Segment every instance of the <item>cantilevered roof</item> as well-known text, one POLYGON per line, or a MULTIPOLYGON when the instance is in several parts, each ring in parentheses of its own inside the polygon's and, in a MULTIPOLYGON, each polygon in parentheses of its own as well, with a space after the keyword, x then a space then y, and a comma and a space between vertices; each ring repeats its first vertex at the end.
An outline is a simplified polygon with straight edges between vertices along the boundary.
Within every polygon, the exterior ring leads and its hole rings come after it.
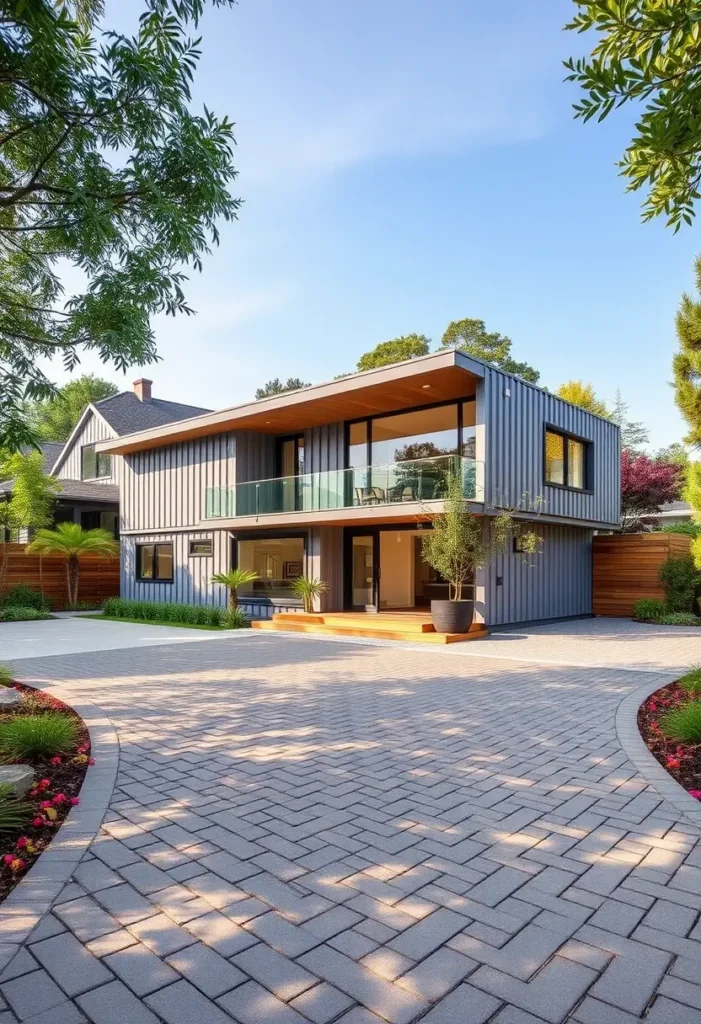
POLYGON ((162 426, 129 434, 96 444, 97 451, 122 454, 148 449, 228 430, 253 430, 271 434, 291 433, 315 426, 467 397, 475 392, 475 378, 484 376, 484 364, 460 353, 450 350, 347 376, 328 383, 320 384, 162 426))

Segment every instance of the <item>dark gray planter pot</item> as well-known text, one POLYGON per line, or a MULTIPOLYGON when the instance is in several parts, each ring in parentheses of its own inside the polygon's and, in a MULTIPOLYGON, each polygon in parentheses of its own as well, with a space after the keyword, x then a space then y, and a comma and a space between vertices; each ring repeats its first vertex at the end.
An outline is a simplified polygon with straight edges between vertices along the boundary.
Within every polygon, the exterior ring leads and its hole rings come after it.
POLYGON ((434 629, 441 633, 463 633, 468 631, 472 623, 474 611, 474 600, 468 600, 452 601, 448 600, 431 600, 431 616, 434 629))

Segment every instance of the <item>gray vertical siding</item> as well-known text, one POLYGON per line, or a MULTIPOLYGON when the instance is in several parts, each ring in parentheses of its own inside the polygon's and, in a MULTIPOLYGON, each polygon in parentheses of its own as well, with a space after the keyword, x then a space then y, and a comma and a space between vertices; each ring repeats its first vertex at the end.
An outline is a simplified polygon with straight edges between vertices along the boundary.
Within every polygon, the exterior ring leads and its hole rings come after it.
POLYGON ((533 527, 543 540, 541 553, 532 557, 515 553, 512 546, 494 559, 482 574, 485 602, 484 617, 489 626, 553 618, 592 614, 592 539, 593 531, 579 527, 554 525, 536 522, 533 527), (502 585, 497 585, 497 577, 502 577, 502 585))
POLYGON ((327 583, 329 589, 320 600, 320 611, 337 611, 343 608, 343 527, 324 526, 310 528, 307 549, 307 576, 320 579, 327 583))
POLYGON ((197 530, 188 532, 129 535, 121 538, 121 570, 120 593, 122 597, 139 600, 225 606, 227 602, 227 592, 225 587, 210 582, 212 575, 217 572, 226 571, 230 564, 229 548, 230 540, 228 532, 223 530, 197 530), (136 576, 136 544, 168 542, 173 543, 174 578, 172 583, 137 581, 136 576), (200 540, 213 538, 213 556, 189 556, 189 540, 200 540))
POLYGON ((235 444, 233 433, 226 433, 123 456, 124 467, 120 484, 121 531, 159 530, 176 527, 197 527, 204 521, 205 494, 207 487, 232 487, 235 481, 235 444))
MULTIPOLYGON (((87 419, 81 431, 73 441, 57 474, 57 479, 81 480, 81 446, 115 438, 115 432, 99 417, 92 412, 87 419)), ((121 460, 121 456, 112 456, 112 476, 100 478, 92 482, 114 484, 119 483, 119 475, 121 460)))
POLYGON ((250 431, 236 431, 235 436, 235 478, 238 483, 249 481, 268 479, 274 478, 277 474, 276 467, 276 436, 250 431))
POLYGON ((485 464, 485 493, 487 502, 519 506, 524 495, 532 502, 540 496, 544 499, 543 514, 608 525, 618 525, 620 520, 620 432, 617 426, 525 383, 488 367, 484 378, 486 429, 485 464), (591 493, 550 486, 544 482, 544 429, 547 422, 593 443, 591 493))
POLYGON ((343 469, 345 465, 345 422, 340 422, 311 428, 305 431, 305 473, 316 473, 343 469))

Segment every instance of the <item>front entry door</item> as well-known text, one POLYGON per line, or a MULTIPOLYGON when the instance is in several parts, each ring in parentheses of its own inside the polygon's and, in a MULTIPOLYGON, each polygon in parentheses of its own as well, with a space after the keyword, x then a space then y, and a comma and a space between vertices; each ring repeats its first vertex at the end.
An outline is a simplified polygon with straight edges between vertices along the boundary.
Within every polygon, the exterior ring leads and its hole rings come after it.
POLYGON ((353 610, 375 612, 379 609, 379 537, 376 531, 363 533, 353 533, 347 536, 345 568, 346 592, 346 607, 353 610))

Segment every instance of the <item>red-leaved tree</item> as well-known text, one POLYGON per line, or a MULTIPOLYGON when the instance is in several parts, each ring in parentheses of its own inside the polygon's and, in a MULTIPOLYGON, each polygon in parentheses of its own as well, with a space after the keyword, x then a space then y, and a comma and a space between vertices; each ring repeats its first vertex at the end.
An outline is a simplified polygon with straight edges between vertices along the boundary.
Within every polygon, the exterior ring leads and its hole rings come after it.
POLYGON ((623 532, 630 533, 643 531, 647 525, 646 518, 660 511, 663 504, 676 500, 679 496, 682 483, 682 471, 680 465, 654 459, 644 454, 636 454, 624 449, 621 454, 621 521, 623 532))

